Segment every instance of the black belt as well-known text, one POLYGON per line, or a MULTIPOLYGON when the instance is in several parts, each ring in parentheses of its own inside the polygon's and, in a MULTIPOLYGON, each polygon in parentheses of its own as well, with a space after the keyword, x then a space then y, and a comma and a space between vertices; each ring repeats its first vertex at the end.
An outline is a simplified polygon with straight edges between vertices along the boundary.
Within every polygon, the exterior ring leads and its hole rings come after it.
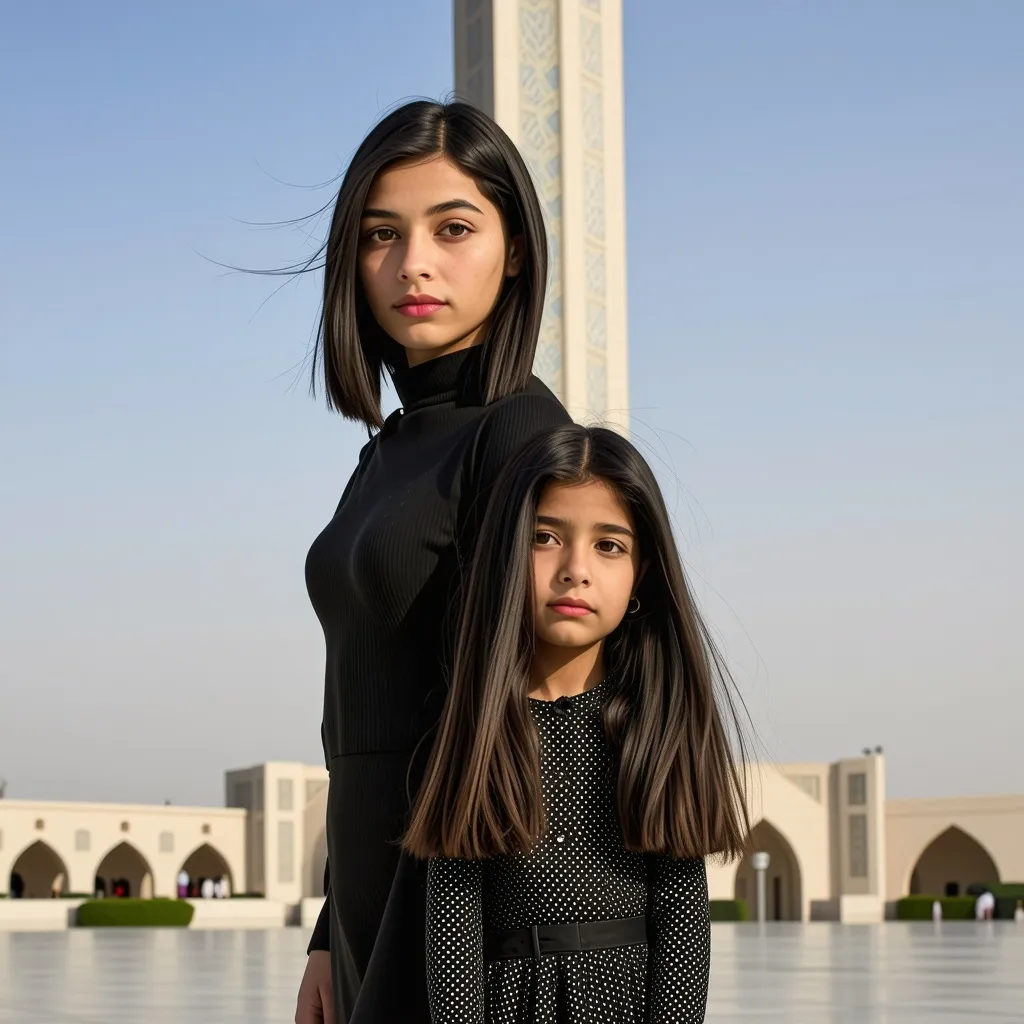
POLYGON ((647 920, 644 916, 631 918, 552 925, 544 925, 503 932, 487 933, 484 942, 485 959, 489 962, 500 960, 530 957, 539 961, 542 956, 579 951, 614 948, 647 943, 647 920))

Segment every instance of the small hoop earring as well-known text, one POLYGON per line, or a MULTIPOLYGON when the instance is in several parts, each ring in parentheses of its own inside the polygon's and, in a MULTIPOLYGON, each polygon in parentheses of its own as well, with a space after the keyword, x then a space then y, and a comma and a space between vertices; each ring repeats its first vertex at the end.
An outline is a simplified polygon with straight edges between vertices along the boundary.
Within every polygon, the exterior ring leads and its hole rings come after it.
POLYGON ((635 616, 640 610, 641 605, 637 596, 633 596, 630 601, 627 610, 629 614, 635 616))

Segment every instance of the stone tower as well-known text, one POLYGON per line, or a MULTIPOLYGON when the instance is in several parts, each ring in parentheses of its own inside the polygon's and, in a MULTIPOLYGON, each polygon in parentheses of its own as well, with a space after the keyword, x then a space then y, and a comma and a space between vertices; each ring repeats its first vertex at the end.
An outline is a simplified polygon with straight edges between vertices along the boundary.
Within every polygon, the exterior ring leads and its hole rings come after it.
POLYGON ((621 0, 454 0, 455 94, 491 114, 517 144, 532 172, 547 221, 550 255, 549 288, 535 368, 578 421, 601 421, 624 430, 628 425, 628 394, 621 0))

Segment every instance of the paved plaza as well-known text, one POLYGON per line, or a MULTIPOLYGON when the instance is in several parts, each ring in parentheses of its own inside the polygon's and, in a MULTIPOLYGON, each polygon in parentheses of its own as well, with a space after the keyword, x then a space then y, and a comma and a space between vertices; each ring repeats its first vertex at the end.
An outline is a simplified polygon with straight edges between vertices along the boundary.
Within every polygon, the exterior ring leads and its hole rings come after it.
MULTIPOLYGON (((866 926, 800 925, 719 925, 714 928, 712 981, 707 1020, 712 1024, 836 1024, 898 1024, 1024 1021, 1024 926, 996 922, 866 926)), ((288 1024, 293 1019, 295 990, 303 967, 306 934, 298 929, 240 932, 87 930, 65 932, 0 934, 0 1024, 288 1024)))

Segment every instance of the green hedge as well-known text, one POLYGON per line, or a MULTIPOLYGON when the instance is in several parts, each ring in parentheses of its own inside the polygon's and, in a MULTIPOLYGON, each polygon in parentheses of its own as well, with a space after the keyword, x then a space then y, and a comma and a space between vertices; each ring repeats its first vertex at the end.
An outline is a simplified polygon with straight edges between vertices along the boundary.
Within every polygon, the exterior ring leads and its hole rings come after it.
POLYGON ((749 920, 749 909, 745 900, 712 899, 709 904, 711 922, 740 922, 749 920))
POLYGON ((974 918, 976 898, 972 897, 939 897, 924 895, 906 896, 897 902, 897 920, 932 920, 932 907, 937 898, 941 906, 944 920, 970 920, 974 918))
POLYGON ((184 900, 161 898, 148 899, 126 898, 111 898, 86 901, 77 910, 77 924, 86 927, 154 927, 158 926, 185 927, 191 922, 194 912, 193 906, 184 900))
POLYGON ((1003 899, 1024 900, 1024 883, 1001 883, 999 884, 993 884, 987 887, 997 899, 1003 899))
POLYGON ((903 920, 930 920, 932 903, 938 899, 943 908, 943 918, 951 920, 974 919, 976 900, 981 891, 989 891, 996 899, 994 914, 995 919, 1013 919, 1018 900, 1024 900, 1024 883, 994 883, 983 885, 971 885, 968 895, 960 897, 939 897, 928 895, 918 895, 906 897, 897 903, 897 918, 903 920))
POLYGON ((1024 883, 1003 883, 1001 884, 994 884, 988 887, 996 899, 994 914, 995 919, 1013 920, 1018 901, 1024 900, 1024 883))

